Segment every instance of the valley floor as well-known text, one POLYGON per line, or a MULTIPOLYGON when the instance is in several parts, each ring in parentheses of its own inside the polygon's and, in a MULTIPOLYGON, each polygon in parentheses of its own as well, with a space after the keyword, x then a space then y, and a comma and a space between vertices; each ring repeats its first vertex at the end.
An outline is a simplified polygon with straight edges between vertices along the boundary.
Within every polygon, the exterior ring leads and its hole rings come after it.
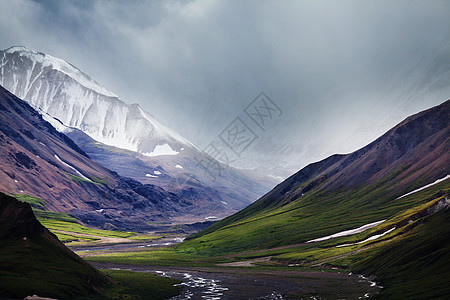
POLYGON ((232 256, 206 258, 201 256, 177 253, 170 245, 177 241, 170 237, 146 242, 137 242, 94 246, 90 245, 71 247, 79 255, 88 261, 95 267, 104 270, 125 270, 134 272, 151 273, 183 281, 182 286, 182 295, 170 299, 317 299, 361 299, 377 293, 381 289, 375 283, 366 278, 350 273, 346 269, 318 268, 309 269, 296 266, 290 266, 278 264, 274 265, 270 261, 270 257, 258 258, 250 260, 236 261, 232 256))
MULTIPOLYGON (((166 277, 179 281, 182 294, 171 299, 323 299, 361 299, 365 298, 386 299, 414 299, 445 299, 448 294, 448 279, 449 243, 449 229, 450 214, 448 182, 444 182, 403 198, 414 204, 389 218, 342 231, 338 228, 331 228, 332 235, 325 234, 314 240, 266 248, 260 245, 242 251, 221 247, 209 240, 213 235, 200 239, 190 239, 183 243, 185 235, 163 232, 140 233, 94 229, 82 226, 66 215, 38 212, 40 221, 61 239, 71 249, 84 259, 107 274, 132 277, 131 283, 138 280, 151 282, 166 277), (369 279, 355 273, 379 276, 369 279), (146 278, 153 273, 160 276, 146 278)), ((225 238, 237 238, 244 243, 248 235, 232 235, 225 238)))
POLYGON ((92 264, 99 269, 126 270, 137 272, 153 273, 166 277, 183 280, 183 294, 173 299, 266 299, 360 299, 376 294, 380 288, 366 278, 344 272, 303 271, 289 270, 273 270, 260 268, 192 267, 160 266, 150 266, 93 262, 92 264))

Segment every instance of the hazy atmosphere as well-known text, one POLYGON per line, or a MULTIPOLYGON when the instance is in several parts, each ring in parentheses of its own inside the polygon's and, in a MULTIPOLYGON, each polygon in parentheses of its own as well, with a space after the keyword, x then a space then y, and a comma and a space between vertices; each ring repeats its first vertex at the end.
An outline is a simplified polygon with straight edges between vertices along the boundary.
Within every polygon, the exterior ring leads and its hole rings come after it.
POLYGON ((309 163, 331 154, 351 152, 373 140, 407 116, 448 100, 450 74, 449 55, 450 1, 339 1, 227 1, 42 1, 19 0, 0 2, 0 49, 20 45, 64 59, 76 66, 128 103, 138 103, 160 121, 204 149, 212 140, 227 152, 231 165, 247 168, 258 168, 260 172, 283 178, 309 163), (245 148, 233 153, 219 138, 223 130, 237 120, 255 134, 245 148), (266 101, 264 125, 251 113, 253 101, 262 91, 272 100, 266 101))

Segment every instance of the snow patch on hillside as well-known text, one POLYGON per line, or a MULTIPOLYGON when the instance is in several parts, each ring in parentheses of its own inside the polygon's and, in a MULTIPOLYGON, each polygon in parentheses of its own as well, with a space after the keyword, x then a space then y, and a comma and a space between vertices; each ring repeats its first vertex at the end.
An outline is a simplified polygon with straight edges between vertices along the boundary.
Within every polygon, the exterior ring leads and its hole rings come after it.
POLYGON ((148 152, 142 153, 140 153, 146 156, 152 157, 166 155, 176 155, 180 153, 176 151, 171 148, 169 144, 164 144, 162 145, 157 145, 153 151, 149 153, 148 152))
POLYGON ((370 223, 357 228, 336 233, 335 234, 307 241, 307 243, 317 242, 335 238, 340 237, 356 234, 378 225, 384 222, 386 220, 383 220, 371 223, 370 223))
POLYGON ((344 244, 336 246, 337 247, 342 247, 354 245, 365 243, 365 242, 373 240, 378 239, 378 238, 388 234, 397 228, 395 227, 392 228, 380 234, 374 235, 362 241, 354 243, 346 244, 344 244))
POLYGON ((432 183, 429 184, 417 189, 407 193, 397 198, 396 199, 396 200, 407 196, 422 190, 437 184, 446 180, 450 178, 450 175, 448 175, 443 178, 437 180, 432 183))
POLYGON ((90 182, 94 182, 89 179, 89 178, 85 176, 78 170, 74 167, 67 163, 62 160, 55 154, 54 157, 64 165, 69 168, 73 171, 80 177, 90 182))
POLYGON ((69 133, 74 130, 73 129, 63 124, 62 122, 46 113, 39 109, 37 109, 40 114, 41 114, 42 118, 53 126, 58 132, 65 133, 69 133))

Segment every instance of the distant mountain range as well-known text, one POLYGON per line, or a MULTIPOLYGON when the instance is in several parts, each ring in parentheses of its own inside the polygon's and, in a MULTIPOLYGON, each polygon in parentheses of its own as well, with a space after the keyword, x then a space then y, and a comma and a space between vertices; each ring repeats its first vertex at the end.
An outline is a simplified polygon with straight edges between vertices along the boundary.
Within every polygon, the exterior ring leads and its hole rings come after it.
POLYGON ((26 101, 59 131, 66 134, 94 160, 107 168, 145 184, 150 184, 176 194, 182 199, 194 204, 199 209, 188 212, 183 210, 171 217, 180 222, 189 222, 220 219, 245 207, 267 191, 275 184, 274 180, 232 168, 216 160, 210 152, 200 150, 191 143, 162 124, 135 104, 129 105, 74 66, 60 59, 22 47, 12 47, 0 52, 0 84, 12 93, 26 101))

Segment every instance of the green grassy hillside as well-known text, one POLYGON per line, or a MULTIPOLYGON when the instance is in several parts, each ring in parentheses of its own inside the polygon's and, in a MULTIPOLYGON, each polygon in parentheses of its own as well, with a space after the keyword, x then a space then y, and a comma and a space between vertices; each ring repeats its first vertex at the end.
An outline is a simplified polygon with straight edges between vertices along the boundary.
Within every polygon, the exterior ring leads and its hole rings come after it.
MULTIPOLYGON (((376 299, 444 299, 449 292, 448 279, 450 275, 447 267, 450 259, 450 208, 450 180, 405 197, 407 202, 415 204, 394 214, 378 225, 360 233, 312 243, 303 243, 268 249, 263 249, 224 255, 222 242, 205 247, 200 237, 167 249, 144 249, 132 252, 109 253, 92 251, 87 258, 92 261, 142 265, 170 265, 224 268, 229 267, 237 268, 231 264, 254 260, 253 269, 287 271, 325 271, 363 274, 384 287, 377 295, 370 295, 376 299)), ((227 237, 222 232, 220 237, 231 243, 233 239, 246 239, 229 230, 227 237)), ((215 240, 214 232, 204 236, 215 240)))
POLYGON ((174 247, 176 252, 214 257, 224 257, 237 261, 266 258, 260 265, 271 266, 294 266, 310 268, 327 267, 339 268, 378 276, 380 283, 386 287, 377 297, 381 299, 427 299, 443 297, 449 292, 448 283, 449 242, 448 217, 450 186, 450 148, 449 144, 450 128, 450 100, 440 105, 410 117, 367 146, 348 155, 335 155, 321 161, 307 166, 280 184, 256 202, 245 209, 188 238, 185 242, 174 247), (357 234, 314 242, 309 241, 359 227, 376 221, 384 221, 377 226, 357 234))
MULTIPOLYGON (((248 216, 238 220, 239 213, 217 224, 220 229, 209 228, 204 232, 180 245, 178 249, 194 249, 198 252, 212 255, 216 255, 253 250, 264 249, 295 244, 336 233, 345 230, 356 228, 362 225, 389 218, 400 212, 427 202, 427 199, 440 190, 449 187, 450 179, 419 193, 421 197, 412 195, 398 199, 386 192, 390 182, 386 181, 363 186, 355 190, 339 193, 329 193, 322 191, 318 188, 286 205, 261 211, 255 211, 248 216)), ((250 211, 254 208, 250 206, 243 213, 250 211)))
MULTIPOLYGON (((256 202, 239 212, 188 238, 187 242, 180 245, 180 249, 193 249, 208 254, 223 254, 292 245, 389 218, 400 212, 426 202, 427 197, 401 196, 446 177, 450 172, 450 150, 449 146, 450 126, 450 99, 442 104, 409 117, 368 145, 352 153, 344 155, 334 155, 315 163, 310 164, 280 184, 256 202)), ((427 189, 428 197, 447 186, 448 179, 427 189)))

